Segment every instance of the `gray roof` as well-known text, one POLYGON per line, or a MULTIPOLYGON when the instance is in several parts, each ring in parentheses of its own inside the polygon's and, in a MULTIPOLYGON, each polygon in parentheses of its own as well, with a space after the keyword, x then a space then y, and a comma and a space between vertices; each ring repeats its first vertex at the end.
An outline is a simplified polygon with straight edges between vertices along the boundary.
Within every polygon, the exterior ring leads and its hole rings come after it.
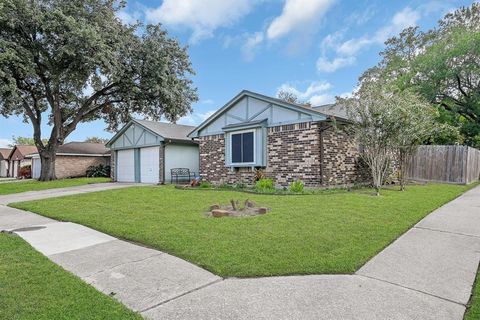
POLYGON ((175 124, 162 122, 158 122, 145 120, 133 120, 146 128, 162 137, 166 140, 185 141, 192 142, 192 139, 187 136, 195 127, 193 126, 175 124))
MULTIPOLYGON (((59 146, 57 150, 57 154, 74 155, 101 155, 110 156, 110 150, 105 145, 100 143, 80 142, 69 142, 59 146)), ((32 154, 36 154, 39 152, 34 152, 32 154)))
POLYGON ((12 149, 10 148, 0 148, 0 160, 5 160, 3 159, 7 160, 12 149))
POLYGON ((348 119, 347 111, 345 106, 344 105, 336 104, 328 104, 324 105, 312 107, 315 110, 327 115, 333 116, 338 118, 347 119, 348 119))

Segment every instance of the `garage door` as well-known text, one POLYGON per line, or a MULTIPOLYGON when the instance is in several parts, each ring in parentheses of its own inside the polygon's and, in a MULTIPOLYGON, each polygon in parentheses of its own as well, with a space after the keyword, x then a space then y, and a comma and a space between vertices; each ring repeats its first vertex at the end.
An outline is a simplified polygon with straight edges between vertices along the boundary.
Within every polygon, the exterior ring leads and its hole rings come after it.
POLYGON ((33 158, 32 161, 32 178, 37 179, 40 177, 41 169, 41 160, 38 158, 33 158))
POLYGON ((142 183, 159 183, 159 147, 150 147, 146 148, 140 148, 140 179, 142 183))
POLYGON ((135 172, 134 153, 134 149, 127 150, 121 150, 117 151, 117 166, 116 170, 117 174, 117 181, 122 182, 135 182, 135 172))
POLYGON ((16 177, 18 176, 19 166, 19 161, 13 161, 13 175, 11 176, 16 177))

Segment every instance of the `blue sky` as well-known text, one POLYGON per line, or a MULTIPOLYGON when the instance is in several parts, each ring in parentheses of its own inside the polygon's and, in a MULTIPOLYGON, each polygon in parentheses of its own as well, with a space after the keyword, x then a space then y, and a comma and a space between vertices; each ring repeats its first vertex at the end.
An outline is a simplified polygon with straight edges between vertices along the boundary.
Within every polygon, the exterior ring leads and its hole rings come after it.
MULTIPOLYGON (((318 105, 333 102, 336 95, 346 95, 351 92, 363 71, 377 63, 385 40, 408 26, 417 25, 424 30, 433 27, 442 16, 458 7, 471 5, 472 1, 451 0, 431 1, 393 1, 375 0, 371 1, 337 0, 188 0, 138 1, 130 0, 126 8, 119 13, 119 18, 126 23, 132 23, 137 20, 148 23, 162 23, 169 33, 184 45, 188 45, 190 57, 196 73, 193 80, 199 94, 199 102, 194 104, 194 113, 182 119, 178 123, 197 125, 240 91, 246 89, 273 96, 282 88, 294 92, 303 100, 318 105)), ((22 122, 22 118, 12 117, 6 119, 0 116, 0 147, 10 142, 12 136, 32 136, 31 125, 22 122)), ((88 136, 112 137, 111 133, 105 131, 105 124, 99 121, 79 125, 76 131, 69 136, 68 141, 81 141, 88 136)), ((49 128, 44 124, 43 136, 48 137, 49 128)))

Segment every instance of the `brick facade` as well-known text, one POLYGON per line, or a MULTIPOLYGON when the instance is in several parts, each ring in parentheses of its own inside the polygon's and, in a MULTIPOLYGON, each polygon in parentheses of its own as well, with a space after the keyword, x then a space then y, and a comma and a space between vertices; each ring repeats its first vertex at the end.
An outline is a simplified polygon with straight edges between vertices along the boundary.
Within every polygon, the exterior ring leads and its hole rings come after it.
MULTIPOLYGON (((267 176, 273 178, 276 185, 287 186, 296 179, 303 181, 307 187, 330 186, 352 184, 363 179, 361 167, 358 162, 359 154, 358 147, 350 139, 345 131, 320 122, 306 122, 297 124, 285 125, 268 128, 267 137, 267 166, 262 168, 267 176)), ((239 168, 231 169, 225 166, 225 142, 224 135, 212 135, 199 138, 200 158, 200 177, 217 184, 222 183, 232 184, 237 183, 253 184, 255 172, 250 168, 239 168)))
POLYGON ((63 156, 57 155, 55 163, 55 171, 57 178, 61 179, 64 178, 79 177, 86 176, 86 170, 91 166, 108 165, 110 161, 109 157, 102 157, 80 156, 63 156))

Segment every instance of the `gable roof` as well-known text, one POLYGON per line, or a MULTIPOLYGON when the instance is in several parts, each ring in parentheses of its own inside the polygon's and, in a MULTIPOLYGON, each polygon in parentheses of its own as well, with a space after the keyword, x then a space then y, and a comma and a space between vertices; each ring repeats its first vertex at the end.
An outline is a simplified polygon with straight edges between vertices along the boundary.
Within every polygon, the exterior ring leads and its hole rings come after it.
POLYGON ((295 103, 286 102, 286 101, 247 90, 243 90, 232 99, 203 122, 188 134, 191 136, 196 132, 198 132, 204 128, 227 110, 236 103, 242 99, 247 96, 251 97, 284 107, 285 108, 315 116, 319 116, 327 118, 332 115, 326 114, 315 109, 307 106, 295 103))
POLYGON ((345 106, 343 105, 332 103, 334 104, 329 104, 317 106, 313 107, 313 109, 317 110, 325 114, 333 116, 339 118, 344 119, 348 119, 347 111, 345 106))
POLYGON ((27 155, 35 153, 39 152, 38 151, 36 146, 28 145, 15 145, 11 150, 9 155, 8 158, 10 159, 15 152, 15 151, 19 150, 17 151, 24 157, 27 155))
POLYGON ((7 160, 12 149, 10 148, 0 148, 0 160, 7 160))
POLYGON ((143 127, 147 130, 154 134, 159 136, 165 140, 171 140, 179 142, 193 143, 197 144, 192 139, 187 136, 195 127, 193 126, 175 124, 171 123, 151 121, 147 120, 141 120, 133 119, 128 123, 119 131, 107 142, 106 146, 110 147, 115 141, 119 137, 134 123, 135 123, 143 127))

